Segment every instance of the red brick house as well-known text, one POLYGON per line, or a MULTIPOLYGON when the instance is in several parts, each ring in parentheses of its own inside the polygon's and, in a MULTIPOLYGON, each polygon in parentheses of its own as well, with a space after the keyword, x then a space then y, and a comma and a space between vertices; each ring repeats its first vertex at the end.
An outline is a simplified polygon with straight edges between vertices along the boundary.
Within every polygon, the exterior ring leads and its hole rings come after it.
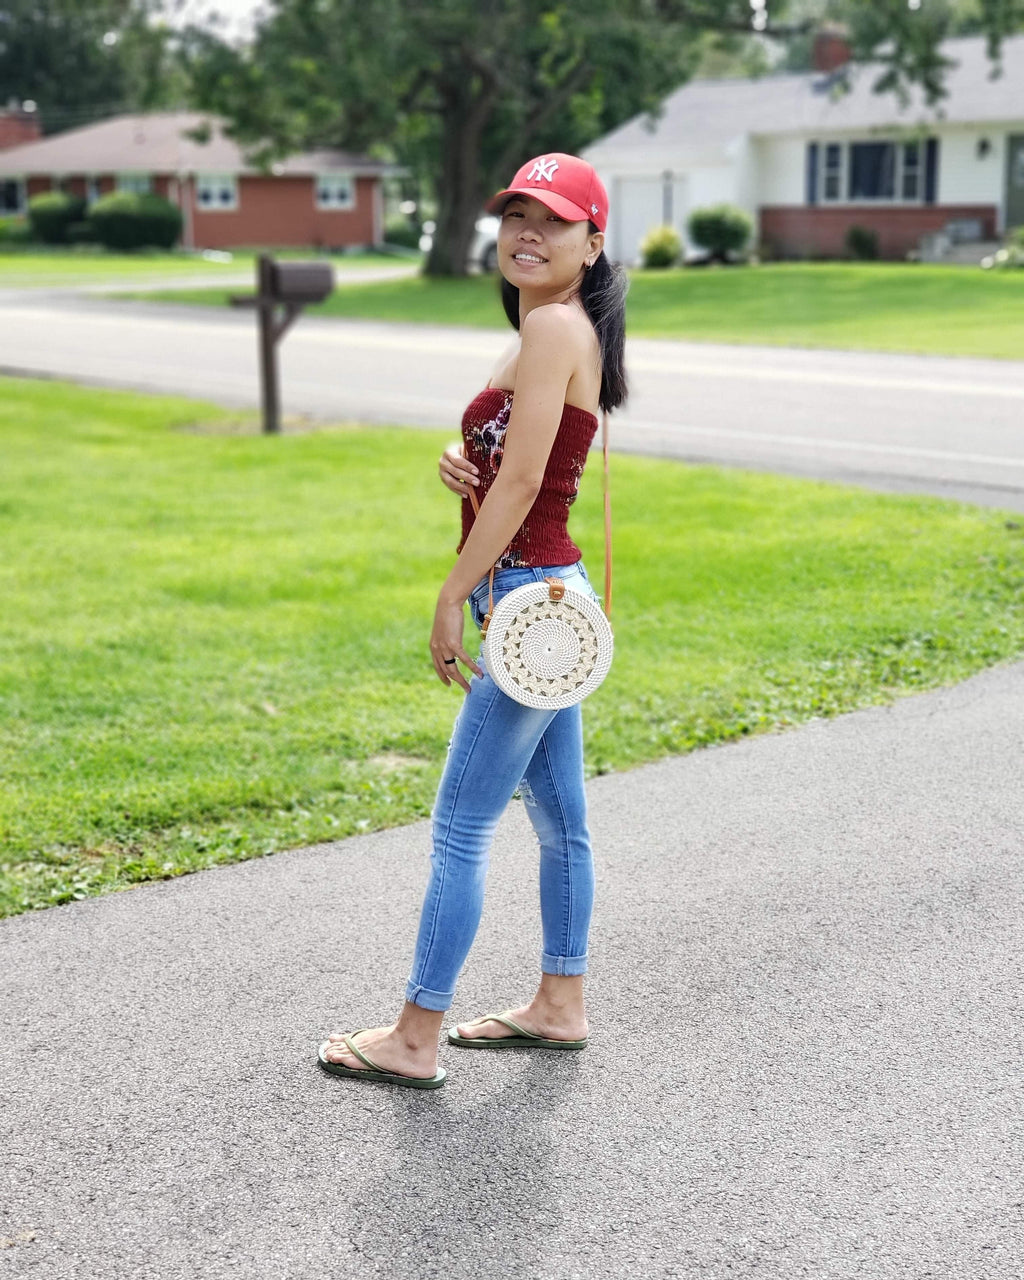
POLYGON ((946 76, 947 98, 929 107, 918 90, 903 105, 894 94, 873 92, 880 67, 849 64, 849 48, 842 39, 825 33, 816 46, 815 72, 769 75, 757 80, 694 80, 669 96, 654 127, 642 116, 611 133, 584 152, 608 186, 611 202, 608 250, 622 261, 636 261, 642 237, 654 226, 669 222, 686 238, 686 221, 694 208, 725 202, 744 208, 754 221, 756 239, 773 255, 804 258, 843 256, 849 227, 858 225, 876 233, 880 256, 897 260, 918 249, 923 238, 955 226, 958 238, 990 241, 1024 220, 1024 34, 1002 43, 1002 75, 994 76, 983 36, 944 41, 940 52, 953 62, 946 76))
POLYGON ((0 149, 0 215, 25 211, 27 200, 39 192, 60 189, 91 201, 113 190, 153 191, 181 207, 184 218, 183 243, 186 248, 225 248, 247 246, 300 246, 333 248, 379 244, 383 239, 382 177, 394 168, 366 157, 341 151, 323 150, 290 157, 265 174, 247 163, 239 145, 226 137, 219 122, 201 114, 180 112, 121 116, 81 128, 0 149))

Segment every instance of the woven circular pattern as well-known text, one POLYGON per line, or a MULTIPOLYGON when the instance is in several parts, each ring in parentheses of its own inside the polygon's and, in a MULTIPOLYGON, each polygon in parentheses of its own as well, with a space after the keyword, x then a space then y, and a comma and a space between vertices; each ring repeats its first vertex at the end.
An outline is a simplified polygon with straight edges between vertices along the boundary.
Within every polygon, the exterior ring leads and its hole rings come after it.
POLYGON ((600 606, 584 593, 566 587, 562 601, 551 601, 548 583, 532 583, 510 592, 496 605, 484 643, 489 672, 502 691, 520 703, 536 708, 561 709, 580 701, 598 687, 610 669, 613 647, 611 628, 600 606))

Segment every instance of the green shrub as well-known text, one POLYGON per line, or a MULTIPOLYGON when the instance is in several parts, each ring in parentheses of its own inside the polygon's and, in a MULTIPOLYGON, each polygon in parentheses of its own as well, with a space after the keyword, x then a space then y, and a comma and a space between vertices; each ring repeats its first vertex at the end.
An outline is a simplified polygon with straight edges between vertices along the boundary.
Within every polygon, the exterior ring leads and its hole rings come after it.
POLYGON ((67 230, 70 225, 82 220, 85 208, 84 199, 61 192, 50 191, 33 196, 28 203, 28 217, 33 237, 46 244, 57 245, 66 243, 67 230))
POLYGON ((15 215, 0 217, 0 244, 25 244, 32 240, 31 227, 26 217, 15 215))
POLYGON ((169 200, 153 194, 139 196, 140 212, 146 227, 144 243, 158 248, 171 249, 177 244, 183 230, 183 216, 181 210, 169 200))
POLYGON ((87 218, 81 221, 69 224, 66 233, 66 242, 70 245, 95 243, 96 235, 94 227, 87 218))
POLYGON ((1024 237, 1020 233, 1024 228, 1019 228, 1016 234, 1011 234, 1007 236, 1005 245, 994 254, 983 258, 980 265, 986 269, 996 268, 1001 269, 1024 269, 1024 237))
POLYGON ((1005 244, 1008 249, 1018 249, 1024 252, 1024 224, 1008 230, 1005 239, 1005 244))
POLYGON ((401 216, 387 220, 385 227, 384 241, 388 244, 414 249, 418 249, 422 231, 418 224, 407 217, 401 216))
POLYGON ((89 218, 97 240, 107 248, 121 251, 149 247, 171 249, 180 237, 183 221, 181 212, 174 204, 157 195, 126 192, 114 192, 99 199, 89 209, 89 218))
POLYGON ((879 255, 878 235, 876 231, 853 223, 847 230, 844 243, 847 254, 854 259, 864 261, 876 260, 879 255))
POLYGON ((682 249, 681 237, 675 229, 667 224, 652 228, 646 235, 640 246, 642 265, 646 268, 666 268, 678 262, 682 249))
POLYGON ((687 230, 690 241, 708 251, 712 257, 720 261, 726 261, 730 254, 741 254, 753 234, 752 220, 747 213, 738 207, 726 204, 695 209, 688 219, 687 230))

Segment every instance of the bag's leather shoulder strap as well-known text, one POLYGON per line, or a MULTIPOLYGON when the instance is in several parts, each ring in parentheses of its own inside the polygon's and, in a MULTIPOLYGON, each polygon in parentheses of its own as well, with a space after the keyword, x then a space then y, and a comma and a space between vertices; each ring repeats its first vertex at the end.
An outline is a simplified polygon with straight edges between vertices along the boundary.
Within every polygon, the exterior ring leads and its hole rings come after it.
POLYGON ((603 490, 604 523, 605 537, 605 576, 604 609, 606 615, 610 620, 612 604, 612 535, 609 456, 609 413, 605 410, 602 415, 603 490))
MULTIPOLYGON (((612 604, 612 533, 610 487, 609 446, 609 413, 603 410, 602 420, 603 494, 605 545, 604 612, 610 619, 612 604)), ((489 595, 488 610, 482 630, 485 635, 493 610, 493 581, 495 569, 492 564, 489 575, 489 595)), ((479 516, 480 504, 473 486, 468 486, 468 494, 475 516, 479 516)))

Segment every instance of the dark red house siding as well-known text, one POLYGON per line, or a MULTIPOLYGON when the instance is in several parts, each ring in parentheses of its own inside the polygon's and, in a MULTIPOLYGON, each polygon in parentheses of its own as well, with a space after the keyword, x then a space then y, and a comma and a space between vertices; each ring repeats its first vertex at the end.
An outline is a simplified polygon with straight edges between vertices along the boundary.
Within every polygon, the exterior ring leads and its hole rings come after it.
POLYGON ((997 208, 993 205, 931 205, 894 207, 870 206, 800 207, 762 206, 759 212, 759 240, 777 257, 802 259, 819 257, 833 258, 846 256, 845 239, 850 227, 856 225, 875 231, 878 236, 880 258, 903 261, 909 251, 916 250, 921 236, 943 230, 946 223, 958 219, 978 219, 982 222, 983 238, 996 240, 997 208))
POLYGON ((241 176, 238 180, 238 209, 231 211, 211 211, 194 208, 194 183, 188 182, 188 196, 193 208, 193 238, 195 246, 201 248, 226 248, 250 245, 332 247, 374 243, 374 190, 378 180, 371 178, 357 178, 355 206, 351 211, 317 209, 313 177, 275 177, 241 176))
MULTIPOLYGON (((356 179, 355 207, 349 211, 317 209, 315 202, 315 185, 312 176, 238 176, 238 208, 227 212, 196 209, 194 179, 190 178, 183 184, 167 175, 153 174, 152 191, 178 204, 187 203, 186 229, 191 218, 191 246, 211 249, 253 246, 338 247, 375 243, 374 202, 379 179, 366 177, 356 179)), ((62 189, 84 198, 87 194, 87 176, 79 174, 61 178, 62 189)), ((48 176, 29 176, 27 185, 27 198, 53 189, 53 180, 48 176)), ((101 196, 116 189, 115 174, 96 175, 96 189, 101 196)))

